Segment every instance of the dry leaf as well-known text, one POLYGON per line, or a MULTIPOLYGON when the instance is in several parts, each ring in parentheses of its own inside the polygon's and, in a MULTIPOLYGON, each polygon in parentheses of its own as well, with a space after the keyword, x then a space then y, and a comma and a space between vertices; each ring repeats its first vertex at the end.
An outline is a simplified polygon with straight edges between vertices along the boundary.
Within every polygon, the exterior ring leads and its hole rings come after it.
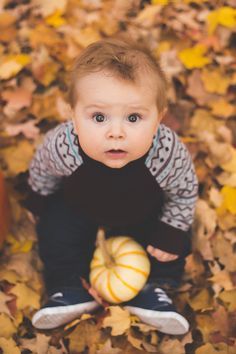
POLYGON ((101 349, 96 352, 98 354, 121 354, 124 352, 121 349, 115 348, 112 347, 112 344, 110 339, 108 339, 101 348, 101 349))
POLYGON ((2 354, 21 354, 21 352, 19 348, 17 346, 14 340, 11 337, 10 339, 0 338, 0 349, 2 350, 2 354))
POLYGON ((0 313, 0 324, 1 322, 0 331, 0 337, 5 337, 3 338, 9 339, 17 332, 17 328, 16 327, 12 321, 9 316, 8 316, 4 313, 0 313))
POLYGON ((205 66, 211 62, 211 59, 205 56, 204 56, 207 50, 207 48, 202 45, 196 45, 196 46, 182 50, 178 53, 178 56, 181 61, 187 69, 200 68, 204 67, 205 66))
POLYGON ((14 294, 16 296, 17 310, 21 310, 25 309, 29 307, 35 309, 39 309, 40 305, 40 294, 39 294, 27 286, 23 283, 18 283, 10 289, 10 294, 14 294))
POLYGON ((9 136, 15 136, 21 133, 27 138, 32 139, 36 139, 39 135, 40 129, 35 126, 36 122, 31 120, 32 121, 30 121, 20 124, 15 125, 9 124, 6 125, 5 129, 9 136))
POLYGON ((130 315, 128 311, 118 306, 111 306, 108 308, 110 312, 110 316, 108 316, 104 319, 103 323, 103 327, 109 327, 113 328, 111 334, 114 336, 121 335, 125 333, 128 328, 130 328, 131 322, 131 320, 130 315))
POLYGON ((160 352, 160 354, 174 354, 172 353, 179 354, 185 354, 185 350, 183 345, 179 340, 175 339, 171 339, 166 337, 161 343, 158 348, 160 352))
POLYGON ((203 311, 208 310, 212 308, 212 300, 208 290, 206 289, 202 289, 198 294, 191 298, 189 298, 188 302, 192 309, 196 311, 199 310, 203 311))

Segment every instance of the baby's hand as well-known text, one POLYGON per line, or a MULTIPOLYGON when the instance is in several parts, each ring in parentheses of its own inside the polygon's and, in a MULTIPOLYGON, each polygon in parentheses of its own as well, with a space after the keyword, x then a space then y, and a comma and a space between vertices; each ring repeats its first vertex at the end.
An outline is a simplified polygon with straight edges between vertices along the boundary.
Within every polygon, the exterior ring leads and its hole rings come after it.
POLYGON ((180 256, 173 254, 172 254, 161 250, 150 245, 147 246, 147 251, 151 256, 155 257, 158 261, 163 262, 167 262, 175 260, 180 256))

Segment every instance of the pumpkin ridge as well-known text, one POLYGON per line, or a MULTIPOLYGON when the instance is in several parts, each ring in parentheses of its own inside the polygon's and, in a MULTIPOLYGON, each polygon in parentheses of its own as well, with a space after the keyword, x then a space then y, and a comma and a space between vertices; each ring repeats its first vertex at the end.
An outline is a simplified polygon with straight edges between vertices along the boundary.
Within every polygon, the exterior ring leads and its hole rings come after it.
POLYGON ((110 281, 110 274, 109 272, 107 279, 107 285, 108 291, 109 291, 111 296, 115 299, 116 302, 121 302, 122 300, 115 295, 112 289, 110 281))
POLYGON ((99 264, 91 266, 91 270, 93 270, 100 267, 104 267, 104 265, 102 264, 99 264))
POLYGON ((137 289, 128 284, 125 280, 123 280, 117 272, 113 269, 113 271, 115 275, 123 284, 124 285, 134 292, 137 293, 139 292, 139 289, 137 289))
POLYGON ((119 252, 120 248, 121 248, 127 243, 133 240, 130 238, 125 239, 122 243, 121 241, 121 243, 118 247, 114 252, 114 256, 112 257, 116 257, 116 256, 119 252))
POLYGON ((105 270, 106 272, 106 269, 102 269, 94 278, 91 282, 93 282, 94 286, 100 276, 105 270))
POLYGON ((121 257, 125 255, 133 255, 131 254, 145 256, 146 258, 146 255, 144 251, 127 251, 129 252, 125 252, 121 254, 116 257, 117 258, 121 257))
POLYGON ((116 266, 120 266, 121 267, 130 269, 135 271, 145 276, 145 277, 148 276, 148 273, 141 270, 132 266, 123 264, 121 263, 117 263, 116 266))

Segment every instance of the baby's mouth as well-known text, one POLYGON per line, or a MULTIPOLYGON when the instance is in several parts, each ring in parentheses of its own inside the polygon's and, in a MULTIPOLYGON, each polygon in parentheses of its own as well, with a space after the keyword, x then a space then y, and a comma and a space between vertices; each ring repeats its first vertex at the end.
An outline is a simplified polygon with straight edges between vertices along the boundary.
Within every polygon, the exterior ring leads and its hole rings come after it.
POLYGON ((115 150, 117 149, 112 149, 106 152, 117 153, 122 153, 126 151, 119 149, 115 150))

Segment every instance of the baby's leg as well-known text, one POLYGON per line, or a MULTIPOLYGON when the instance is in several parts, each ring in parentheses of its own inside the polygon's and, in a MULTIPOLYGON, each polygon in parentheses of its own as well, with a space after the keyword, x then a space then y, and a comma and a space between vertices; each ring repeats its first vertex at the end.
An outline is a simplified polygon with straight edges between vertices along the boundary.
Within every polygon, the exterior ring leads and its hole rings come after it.
POLYGON ((37 229, 39 249, 39 253, 44 265, 44 278, 47 291, 50 294, 63 287, 76 287, 81 286, 80 276, 84 277, 88 279, 90 261, 93 254, 97 230, 98 226, 87 220, 81 216, 76 214, 65 204, 61 193, 57 193, 48 203, 37 225, 37 229))

